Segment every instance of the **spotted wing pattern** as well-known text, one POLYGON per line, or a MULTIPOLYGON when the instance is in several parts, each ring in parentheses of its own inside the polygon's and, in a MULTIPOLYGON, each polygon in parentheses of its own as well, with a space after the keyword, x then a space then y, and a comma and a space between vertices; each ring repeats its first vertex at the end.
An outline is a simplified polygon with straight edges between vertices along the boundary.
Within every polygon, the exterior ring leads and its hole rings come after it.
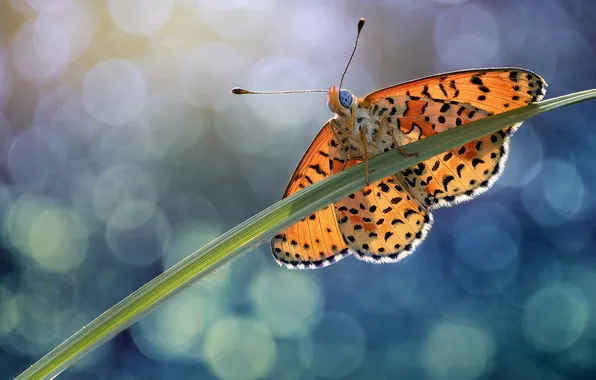
POLYGON ((344 238, 359 259, 375 263, 382 263, 398 261, 410 254, 425 238, 432 224, 432 215, 416 198, 412 197, 395 176, 389 176, 362 189, 335 203, 335 208, 340 228, 344 238))
MULTIPOLYGON (((283 231, 272 239, 271 244, 274 257, 277 262, 290 268, 305 269, 322 267, 337 261, 351 252, 345 243, 338 225, 333 205, 329 205, 283 231)), ((289 196, 300 190, 329 176, 331 165, 335 162, 336 166, 340 167, 338 162, 340 154, 334 139, 334 134, 328 122, 317 136, 307 151, 296 169, 284 194, 284 198, 289 196)))
MULTIPOLYGON (((426 78, 387 88, 368 95, 361 103, 361 107, 370 107, 372 116, 390 127, 402 137, 400 143, 405 144, 488 116, 524 106, 531 102, 540 101, 544 96, 547 85, 539 76, 526 70, 505 68, 456 72, 426 78)), ((418 164, 402 172, 398 176, 413 193, 427 206, 433 208, 450 205, 464 201, 484 192, 496 181, 506 161, 510 134, 522 123, 519 123, 418 164)))

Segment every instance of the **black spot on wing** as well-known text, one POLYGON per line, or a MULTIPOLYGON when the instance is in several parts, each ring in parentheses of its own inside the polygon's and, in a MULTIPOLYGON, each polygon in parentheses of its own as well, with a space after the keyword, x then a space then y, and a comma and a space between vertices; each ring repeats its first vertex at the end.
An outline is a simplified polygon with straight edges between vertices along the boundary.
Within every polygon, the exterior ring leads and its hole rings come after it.
POLYGON ((448 95, 442 83, 441 84, 440 82, 439 87, 445 97, 449 96, 448 95))
POLYGON ((415 214, 416 214, 416 211, 412 209, 407 209, 404 213, 404 217, 407 219, 410 215, 415 214))
POLYGON ((478 164, 485 163, 485 161, 480 158, 477 157, 472 160, 472 165, 475 169, 478 164))
POLYGON ((483 83, 482 79, 478 76, 472 76, 472 78, 470 80, 471 83, 479 86, 483 85, 483 83))
POLYGON ((450 82, 450 86, 455 92, 453 96, 454 98, 458 97, 459 93, 459 91, 456 86, 455 80, 453 80, 450 82))
POLYGON ((387 241, 393 234, 394 233, 389 231, 387 232, 386 232, 384 236, 384 240, 387 241))
POLYGON ((309 165, 309 168, 314 169, 316 173, 320 175, 327 176, 327 173, 321 168, 320 164, 316 164, 312 165, 309 165))
POLYGON ((456 171, 459 178, 463 177, 462 176, 462 174, 461 174, 463 169, 465 168, 465 164, 461 163, 456 167, 456 171))
POLYGON ((448 190, 448 185, 451 181, 455 180, 455 176, 454 178, 452 175, 448 175, 444 177, 442 182, 443 186, 446 191, 448 190))

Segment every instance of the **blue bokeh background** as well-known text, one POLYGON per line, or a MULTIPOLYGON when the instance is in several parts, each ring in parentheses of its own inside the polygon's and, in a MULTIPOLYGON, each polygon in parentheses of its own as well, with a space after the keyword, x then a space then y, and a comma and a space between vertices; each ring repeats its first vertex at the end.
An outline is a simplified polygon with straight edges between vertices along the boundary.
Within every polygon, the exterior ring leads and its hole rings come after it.
MULTIPOLYGON (((518 66, 535 71, 549 82, 548 97, 596 87, 596 2, 589 0, 330 0, 4 0, 0 8, 0 379, 13 377, 101 313, 194 250, 278 200, 300 157, 329 115, 324 94, 235 98, 229 90, 236 86, 265 90, 326 87, 337 82, 351 50, 357 19, 367 17, 359 48, 343 86, 362 96, 378 88, 439 72, 477 67, 518 66)), ((432 233, 414 255, 398 264, 375 266, 349 258, 322 270, 297 272, 278 267, 264 245, 183 292, 61 374, 61 379, 316 379, 320 378, 423 379, 564 379, 596 376, 596 127, 596 103, 588 102, 531 119, 513 137, 509 164, 493 189, 471 202, 436 212, 432 233)))

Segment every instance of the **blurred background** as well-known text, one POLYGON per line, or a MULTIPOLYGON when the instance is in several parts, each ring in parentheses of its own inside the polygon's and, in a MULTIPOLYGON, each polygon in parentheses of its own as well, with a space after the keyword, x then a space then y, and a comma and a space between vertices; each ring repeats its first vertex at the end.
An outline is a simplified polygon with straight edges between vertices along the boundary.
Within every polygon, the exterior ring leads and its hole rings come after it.
MULTIPOLYGON (((535 71, 549 82, 548 97, 596 87, 596 2, 589 0, 344 0, 3 0, 0 13, 0 379, 13 377, 111 306, 207 242, 278 200, 304 151, 330 115, 324 94, 237 98, 229 92, 234 85, 259 90, 324 88, 337 83, 349 56, 359 17, 368 19, 344 86, 362 96, 375 89, 439 72, 477 67, 518 66, 535 71)), ((551 112, 528 122, 513 136, 510 159, 503 175, 491 191, 468 203, 435 212, 435 224, 427 240, 411 257, 398 264, 373 266, 350 257, 322 270, 297 272, 276 266, 266 244, 185 291, 63 373, 60 379, 317 379, 321 378, 428 379, 569 379, 596 376, 596 154, 595 101, 551 112)))

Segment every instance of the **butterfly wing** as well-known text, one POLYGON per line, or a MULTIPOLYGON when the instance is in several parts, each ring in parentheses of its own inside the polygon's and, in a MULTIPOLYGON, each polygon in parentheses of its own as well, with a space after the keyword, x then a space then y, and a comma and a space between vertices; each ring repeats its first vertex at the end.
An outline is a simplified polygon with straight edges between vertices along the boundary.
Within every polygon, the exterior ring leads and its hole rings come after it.
MULTIPOLYGON (((292 269, 296 268, 301 269, 317 268, 331 264, 351 253, 343 239, 337 221, 333 205, 329 205, 290 227, 274 237, 271 242, 272 250, 275 260, 280 264, 292 269)), ((334 162, 336 167, 340 167, 339 158, 340 154, 329 121, 322 129, 306 152, 295 171, 284 194, 284 198, 289 196, 300 190, 329 176, 334 162)))
MULTIPOLYGON (((542 99, 547 86, 544 80, 530 71, 513 68, 470 70, 437 75, 386 88, 370 94, 363 99, 359 106, 371 109, 371 115, 394 131, 399 131, 400 143, 406 144, 485 117, 517 108, 542 99)), ((502 130, 420 163, 400 173, 400 177, 411 192, 415 194, 429 207, 449 206, 471 198, 487 190, 499 176, 507 157, 509 141, 508 137, 521 123, 508 126, 502 130)))
POLYGON ((389 176, 366 187, 335 203, 338 221, 341 230, 345 240, 354 251, 357 258, 368 262, 379 263, 396 262, 410 254, 425 238, 432 224, 432 214, 414 197, 410 196, 409 192, 395 176, 389 176))

